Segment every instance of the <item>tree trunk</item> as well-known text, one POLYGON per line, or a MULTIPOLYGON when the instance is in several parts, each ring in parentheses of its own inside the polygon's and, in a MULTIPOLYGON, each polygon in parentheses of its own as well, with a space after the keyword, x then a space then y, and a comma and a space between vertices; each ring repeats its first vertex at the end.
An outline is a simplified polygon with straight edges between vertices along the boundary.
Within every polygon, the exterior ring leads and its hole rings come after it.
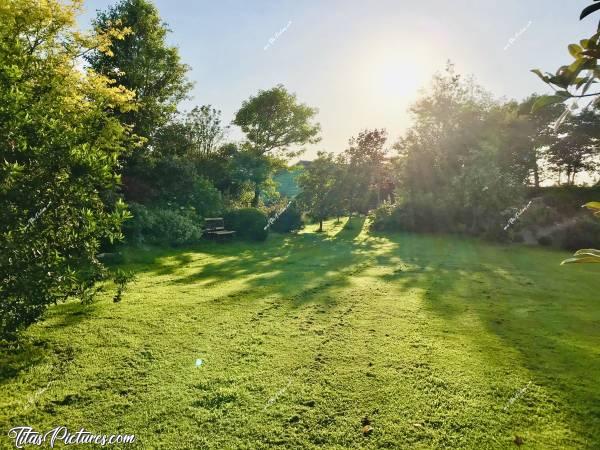
POLYGON ((256 186, 255 189, 254 193, 254 197, 251 203, 251 206, 255 208, 258 207, 259 203, 260 194, 260 190, 258 186, 256 186))
POLYGON ((534 173, 534 184, 535 188, 539 188, 540 186, 540 182, 539 169, 536 161, 534 164, 533 175, 534 173))
POLYGON ((322 218, 319 222, 319 230, 317 231, 322 232, 323 230, 323 221, 322 218))

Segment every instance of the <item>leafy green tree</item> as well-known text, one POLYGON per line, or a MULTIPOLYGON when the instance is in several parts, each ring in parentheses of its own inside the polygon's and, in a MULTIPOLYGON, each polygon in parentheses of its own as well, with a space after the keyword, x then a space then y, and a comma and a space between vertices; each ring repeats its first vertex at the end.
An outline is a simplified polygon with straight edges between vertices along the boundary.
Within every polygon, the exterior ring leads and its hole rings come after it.
POLYGON ((517 113, 509 118, 504 129, 505 145, 508 155, 514 156, 513 162, 516 170, 525 170, 528 177, 538 189, 545 176, 543 168, 547 153, 547 149, 555 140, 554 125, 564 111, 562 105, 555 104, 532 112, 532 107, 540 96, 533 94, 514 107, 512 102, 507 105, 508 109, 513 109, 517 113))
POLYGON ((498 230, 502 219, 499 212, 519 202, 520 192, 526 181, 528 170, 515 170, 514 157, 505 152, 516 145, 506 139, 508 107, 503 104, 493 101, 490 95, 470 79, 466 79, 455 73, 453 66, 449 65, 444 73, 435 76, 431 88, 411 108, 415 123, 395 146, 399 156, 396 164, 403 170, 400 176, 402 201, 399 207, 404 208, 409 216, 415 218, 411 227, 443 231, 467 231, 478 235, 488 230, 498 230))
POLYGON ((587 109, 576 115, 572 115, 565 120, 558 131, 553 133, 553 140, 547 151, 547 158, 552 167, 559 175, 559 183, 563 173, 567 177, 566 185, 575 185, 575 178, 578 173, 588 171, 594 171, 597 167, 597 156, 599 152, 598 141, 598 134, 600 130, 597 126, 598 120, 598 115, 595 110, 587 109))
MULTIPOLYGON (((258 94, 243 102, 242 106, 237 113, 233 122, 245 133, 249 149, 257 158, 273 156, 287 159, 299 153, 291 151, 291 146, 319 142, 320 125, 312 122, 318 110, 297 102, 296 96, 288 92, 281 84, 269 90, 261 90, 258 94)), ((252 205, 258 206, 262 180, 256 178, 255 190, 252 205)))
POLYGON ((194 155, 198 155, 202 157, 207 157, 214 153, 222 142, 228 126, 223 127, 221 117, 221 111, 211 107, 211 105, 205 105, 193 108, 186 118, 185 123, 191 144, 191 150, 194 155))
POLYGON ((137 108, 122 113, 121 118, 125 123, 133 126, 134 133, 149 140, 148 144, 152 146, 155 133, 169 122, 176 112, 178 103, 185 98, 191 87, 186 78, 188 67, 181 62, 178 49, 166 43, 166 37, 169 30, 162 20, 156 7, 149 0, 121 0, 118 4, 98 14, 93 24, 100 33, 110 29, 117 23, 132 30, 124 39, 113 41, 111 52, 91 51, 86 56, 87 61, 96 72, 108 76, 136 94, 137 108))
POLYGON ((308 165, 298 178, 298 183, 301 189, 298 200, 313 219, 319 221, 319 232, 323 232, 323 221, 337 212, 337 203, 339 199, 335 196, 336 175, 338 175, 337 166, 334 155, 331 153, 319 152, 318 157, 308 165))
POLYGON ((345 164, 344 183, 346 195, 346 204, 350 217, 354 211, 366 213, 369 206, 369 202, 372 192, 379 196, 380 188, 385 179, 383 170, 386 152, 384 146, 387 140, 387 133, 385 129, 362 130, 357 137, 352 137, 349 141, 349 146, 342 155, 345 164))
POLYGON ((14 337, 18 331, 39 319, 48 305, 75 295, 88 301, 95 291, 94 282, 106 272, 96 257, 101 241, 121 239, 120 225, 129 216, 123 203, 116 200, 114 193, 119 181, 119 158, 131 144, 126 129, 110 111, 126 114, 133 110, 133 94, 102 74, 77 69, 77 61, 81 54, 91 50, 111 54, 111 43, 125 37, 129 30, 106 28, 101 34, 86 36, 77 31, 74 24, 82 2, 66 4, 58 0, 7 0, 0 8, 0 203, 2 210, 0 219, 0 337, 14 337))

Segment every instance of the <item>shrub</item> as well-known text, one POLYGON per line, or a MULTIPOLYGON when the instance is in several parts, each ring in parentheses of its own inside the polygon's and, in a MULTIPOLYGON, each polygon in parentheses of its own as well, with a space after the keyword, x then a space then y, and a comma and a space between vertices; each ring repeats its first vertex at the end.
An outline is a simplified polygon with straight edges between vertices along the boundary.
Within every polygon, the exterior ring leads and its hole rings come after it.
POLYGON ((264 241, 268 235, 268 230, 264 229, 267 224, 267 217, 265 213, 255 208, 245 208, 241 209, 228 211, 224 215, 224 220, 226 229, 237 231, 237 236, 244 239, 259 241, 264 241))
POLYGON ((81 56, 104 41, 81 36, 75 26, 79 2, 45 1, 1 1, 0 5, 0 333, 0 339, 16 339, 20 331, 40 319, 48 306, 72 297, 88 301, 97 290, 94 282, 106 277, 106 269, 96 260, 100 240, 121 240, 121 224, 127 216, 125 205, 115 199, 121 162, 126 156, 125 149, 133 146, 127 130, 115 116, 114 111, 129 111, 134 104, 132 92, 114 86, 109 79, 78 68, 81 56))
POLYGON ((294 205, 290 205, 273 223, 270 228, 272 230, 276 232, 283 233, 287 233, 301 229, 303 225, 302 214, 299 208, 294 205))
POLYGON ((520 229, 535 229, 554 225, 561 222, 564 219, 558 211, 553 207, 547 205, 541 201, 534 198, 529 208, 519 217, 517 223, 515 224, 515 228, 520 229))
POLYGON ((539 237, 537 241, 538 241, 539 245, 544 246, 551 246, 553 242, 552 238, 551 238, 548 236, 542 236, 540 237, 539 237))
POLYGON ((593 217, 584 216, 576 221, 551 234, 552 240, 558 244, 563 249, 573 251, 584 248, 598 248, 600 245, 600 222, 593 217))
POLYGON ((452 210, 442 204, 436 202, 428 196, 422 196, 420 199, 407 202, 401 205, 384 204, 372 212, 373 221, 372 226, 374 230, 399 231, 430 232, 441 232, 445 231, 450 232, 456 231, 460 224, 460 221, 452 221, 455 214, 452 210))
POLYGON ((126 198, 130 201, 147 205, 167 205, 167 209, 177 207, 194 208, 199 217, 208 217, 219 214, 222 209, 222 201, 220 193, 209 180, 199 174, 193 160, 177 157, 166 157, 158 160, 147 159, 139 161, 124 179, 126 198))
POLYGON ((136 243, 148 243, 162 245, 180 245, 189 244, 198 241, 202 234, 200 224, 193 211, 186 214, 185 210, 177 210, 158 208, 148 208, 142 205, 132 203, 130 207, 133 218, 125 223, 124 232, 129 242, 136 243))

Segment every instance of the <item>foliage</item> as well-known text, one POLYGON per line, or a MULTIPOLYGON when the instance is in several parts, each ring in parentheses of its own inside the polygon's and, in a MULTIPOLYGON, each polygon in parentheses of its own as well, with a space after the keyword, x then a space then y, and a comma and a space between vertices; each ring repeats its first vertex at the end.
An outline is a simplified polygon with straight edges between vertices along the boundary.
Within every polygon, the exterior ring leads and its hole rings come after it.
POLYGON ((135 273, 132 271, 125 271, 119 268, 115 272, 113 276, 113 280, 117 287, 117 292, 113 298, 113 302, 118 303, 122 300, 123 294, 129 284, 135 281, 136 279, 135 273))
POLYGON ((560 128, 554 127, 549 130, 547 142, 548 146, 545 154, 551 170, 557 173, 560 184, 562 174, 566 175, 566 185, 574 185, 576 175, 581 172, 592 172, 598 167, 597 158, 599 151, 598 145, 600 134, 597 124, 599 116, 596 109, 585 109, 578 114, 571 114, 563 120, 560 128))
POLYGON ((193 210, 177 209, 169 209, 165 207, 147 207, 141 204, 131 203, 130 208, 133 218, 125 223, 123 229, 128 241, 135 244, 145 243, 159 245, 171 245, 176 246, 194 243, 200 239, 202 232, 200 224, 200 220, 193 210))
POLYGON ((576 214, 581 212, 581 205, 591 202, 600 197, 600 186, 591 187, 589 186, 549 186, 534 190, 531 194, 542 198, 544 204, 555 209, 560 215, 565 216, 576 214))
POLYGON ((514 156, 508 153, 516 145, 508 140, 506 131, 511 122, 517 120, 514 105, 506 105, 495 101, 472 80, 466 79, 455 73, 453 66, 449 65, 444 73, 435 76, 430 90, 417 100, 411 109, 415 123, 395 146, 399 156, 395 162, 400 174, 399 178, 402 195, 396 222, 405 228, 426 231, 442 231, 467 232, 473 234, 498 234, 503 226, 500 212, 522 203, 523 191, 529 175, 527 167, 519 169, 514 156))
POLYGON ((118 111, 125 114, 133 110, 133 94, 101 74, 77 69, 77 61, 81 54, 91 50, 111 54, 110 44, 126 37, 128 30, 108 27, 97 35, 85 35, 74 29, 81 2, 66 4, 59 1, 9 0, 0 5, 0 144, 2 151, 0 166, 0 280, 0 335, 13 336, 20 329, 38 320, 48 305, 73 296, 89 299, 95 281, 105 275, 104 267, 95 257, 101 241, 121 239, 120 225, 128 216, 125 206, 114 193, 118 184, 119 159, 133 142, 129 140, 127 131, 109 111, 118 111))
POLYGON ((460 232, 465 231, 465 227, 457 219, 457 212, 449 205, 437 202, 435 195, 426 193, 413 197, 409 200, 397 205, 393 205, 386 203, 373 211, 372 216, 373 220, 372 225, 373 229, 383 231, 406 231, 426 233, 441 232, 460 232))
POLYGON ((267 217, 265 213, 255 208, 243 208, 241 209, 233 210, 226 212, 223 216, 226 229, 232 230, 236 231, 236 235, 243 239, 258 241, 265 241, 268 235, 268 229, 265 229, 267 222, 267 217))
POLYGON ((298 206, 297 206, 295 201, 282 213, 281 213, 273 223, 270 228, 272 231, 280 233, 287 233, 299 230, 303 227, 302 212, 298 206))
POLYGON ((223 127, 221 123, 221 111, 211 107, 211 105, 202 105, 204 106, 194 108, 188 114, 185 122, 191 144, 191 153, 197 155, 207 157, 217 150, 223 139, 226 131, 229 127, 223 127))
POLYGON ((274 175, 273 180, 277 185, 277 189, 280 194, 285 197, 292 198, 299 194, 300 191, 297 179, 303 170, 303 166, 299 165, 291 167, 287 167, 279 171, 274 175))
MULTIPOLYGON (((571 99, 595 97, 588 106, 600 107, 600 92, 588 93, 589 89, 600 80, 600 67, 597 62, 600 57, 600 24, 596 33, 588 39, 583 39, 577 44, 570 44, 568 50, 574 60, 570 65, 560 67, 555 74, 549 73, 543 74, 538 68, 532 71, 556 91, 554 95, 541 97, 533 106, 534 111, 552 104, 563 103, 571 99)), ((575 140, 579 136, 574 136, 559 147, 559 157, 568 159, 572 172, 576 173, 577 168, 582 165, 581 145, 589 144, 592 140, 588 138, 585 143, 575 140)), ((574 257, 563 261, 561 264, 598 262, 598 255, 596 250, 584 249, 577 252, 574 257)), ((600 5, 596 4, 585 7, 580 16, 581 20, 600 9, 600 5)), ((567 117, 570 112, 566 108, 563 114, 556 124, 556 129, 567 117)), ((596 211, 600 204, 593 202, 583 206, 596 211)), ((595 114, 585 110, 583 116, 593 115, 591 129, 594 130, 595 114)), ((577 240, 578 235, 568 235, 569 245, 573 243, 573 239, 577 240)), ((596 231, 586 227, 586 230, 592 232, 596 231)), ((595 132, 593 138, 598 138, 595 132)), ((592 234, 589 239, 595 239, 592 234)), ((588 124, 587 129, 591 128, 588 124)))
MULTIPOLYGON (((269 90, 261 90, 258 94, 243 102, 242 107, 237 112, 233 123, 241 128, 246 135, 248 151, 258 159, 264 159, 269 155, 275 156, 286 159, 299 153, 290 150, 291 145, 301 145, 319 142, 320 125, 312 122, 318 110, 297 102, 296 95, 289 93, 281 84, 269 90)), ((261 186, 264 177, 254 177, 255 193, 252 203, 254 207, 258 206, 261 186)))
POLYGON ((342 155, 339 161, 340 166, 343 170, 337 187, 339 191, 340 200, 351 215, 353 212, 367 213, 371 206, 377 206, 379 201, 375 200, 373 205, 373 195, 380 198, 380 192, 385 180, 384 173, 384 161, 386 153, 384 146, 387 140, 387 133, 385 129, 362 130, 357 137, 352 137, 349 141, 349 145, 342 155))
POLYGON ((301 192, 298 197, 298 201, 313 219, 319 222, 320 226, 319 231, 323 231, 322 226, 323 221, 336 213, 338 204, 340 199, 335 196, 336 177, 338 169, 335 157, 332 153, 320 152, 317 157, 301 174, 298 178, 298 182, 301 192))
MULTIPOLYGON (((600 242, 600 223, 596 222, 586 221, 577 225, 576 229, 565 230, 564 238, 566 242, 567 247, 573 249, 595 245, 600 242)), ((586 248, 575 253, 574 257, 563 261, 562 264, 581 263, 600 263, 600 250, 586 248)), ((595 216, 600 217, 600 202, 590 202, 583 206, 592 211, 595 216)))
POLYGON ((228 127, 222 127, 221 112, 210 105, 204 105, 199 107, 195 107, 187 114, 174 117, 166 124, 158 129, 154 137, 153 155, 170 156, 183 156, 193 159, 206 159, 212 156, 219 150, 228 127))
POLYGON ((92 25, 101 32, 112 28, 118 22, 132 31, 121 40, 116 40, 112 43, 111 52, 92 51, 86 55, 86 60, 95 71, 115 79, 117 83, 136 93, 137 109, 121 113, 121 119, 126 123, 132 125, 136 134, 150 140, 151 145, 156 131, 168 123, 176 112, 178 102, 186 97, 192 85, 186 80, 187 66, 181 63, 178 48, 167 45, 166 38, 169 30, 160 17, 157 9, 149 0, 123 0, 105 11, 99 12, 92 25))
POLYGON ((306 105, 298 103, 296 95, 289 93, 281 84, 269 90, 261 90, 258 94, 243 102, 242 107, 237 112, 233 123, 241 128, 251 145, 252 149, 256 154, 261 155, 271 152, 277 152, 289 156, 294 156, 289 150, 290 145, 301 145, 319 142, 318 134, 320 130, 320 126, 311 122, 318 111, 306 105))
POLYGON ((199 218, 219 214, 222 208, 221 195, 213 185, 204 177, 199 175, 195 163, 188 158, 171 156, 158 159, 147 159, 140 161, 125 179, 125 194, 130 201, 154 206, 160 205, 169 208, 180 207, 186 209, 193 209, 199 218))
MULTIPOLYGON (((597 62, 600 57, 600 26, 596 33, 588 39, 583 39, 578 43, 569 44, 568 50, 573 60, 569 65, 561 66, 554 74, 549 72, 543 73, 537 68, 531 71, 554 90, 554 94, 539 97, 533 106, 533 112, 553 104, 560 104, 572 99, 595 97, 589 105, 600 106, 600 92, 588 92, 600 80, 600 67, 597 62)), ((597 4, 584 8, 579 19, 583 19, 600 8, 597 4)), ((557 125, 568 116, 569 112, 566 108, 557 125)))

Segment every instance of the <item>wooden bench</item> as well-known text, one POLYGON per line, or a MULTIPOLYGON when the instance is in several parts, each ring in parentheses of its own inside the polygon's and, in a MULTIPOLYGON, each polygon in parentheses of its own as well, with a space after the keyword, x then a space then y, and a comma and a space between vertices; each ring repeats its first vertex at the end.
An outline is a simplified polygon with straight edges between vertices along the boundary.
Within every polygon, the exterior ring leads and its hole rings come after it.
POLYGON ((223 218, 206 218, 204 222, 204 236, 209 239, 214 239, 220 242, 234 237, 236 232, 234 231, 226 230, 224 226, 224 222, 223 218))

